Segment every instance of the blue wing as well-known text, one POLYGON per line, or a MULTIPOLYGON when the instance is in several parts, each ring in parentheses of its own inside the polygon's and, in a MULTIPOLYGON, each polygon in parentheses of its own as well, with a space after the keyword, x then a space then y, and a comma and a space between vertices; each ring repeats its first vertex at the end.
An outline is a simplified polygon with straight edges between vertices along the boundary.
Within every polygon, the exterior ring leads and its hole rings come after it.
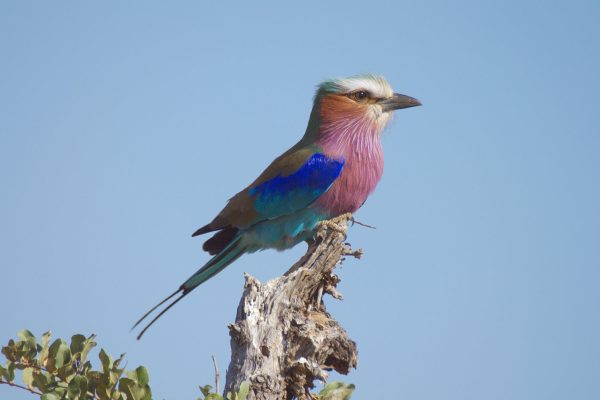
POLYGON ((253 204, 257 212, 266 218, 273 218, 293 213, 306 207, 327 191, 340 174, 345 164, 345 160, 337 160, 320 153, 315 153, 299 168, 294 172, 286 176, 279 175, 250 189, 249 193, 253 198, 253 204))

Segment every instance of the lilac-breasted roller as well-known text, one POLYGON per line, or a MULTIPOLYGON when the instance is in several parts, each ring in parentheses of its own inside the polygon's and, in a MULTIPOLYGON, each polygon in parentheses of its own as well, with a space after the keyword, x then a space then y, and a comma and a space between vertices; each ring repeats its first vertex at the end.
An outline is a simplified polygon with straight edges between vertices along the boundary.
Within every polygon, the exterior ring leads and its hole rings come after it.
POLYGON ((318 86, 306 131, 300 141, 273 161, 251 184, 231 198, 223 210, 209 223, 194 232, 192 236, 214 233, 202 246, 213 257, 174 292, 144 315, 134 326, 138 325, 152 312, 175 296, 179 295, 140 332, 138 340, 152 324, 170 308, 198 286, 215 275, 244 254, 270 248, 285 250, 313 237, 318 223, 346 213, 353 213, 363 204, 382 176, 384 161, 380 139, 382 131, 391 119, 394 110, 422 105, 419 101, 411 97, 396 93, 382 76, 360 75, 347 78, 327 81, 318 86))

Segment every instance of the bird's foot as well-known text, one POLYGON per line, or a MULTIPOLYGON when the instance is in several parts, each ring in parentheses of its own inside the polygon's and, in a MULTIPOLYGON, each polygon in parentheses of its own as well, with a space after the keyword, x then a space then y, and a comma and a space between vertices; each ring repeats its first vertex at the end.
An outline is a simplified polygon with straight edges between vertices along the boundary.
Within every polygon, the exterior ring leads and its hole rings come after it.
POLYGON ((318 223, 318 228, 324 227, 344 235, 348 234, 347 233, 347 227, 341 226, 337 223, 332 220, 326 220, 318 223))
POLYGON ((336 221, 345 220, 353 220, 353 214, 349 212, 340 215, 332 219, 336 221))
POLYGON ((347 229, 330 220, 326 220, 324 221, 319 222, 319 227, 325 227, 325 228, 333 230, 340 233, 345 233, 347 229))
POLYGON ((320 221, 317 225, 317 229, 325 228, 341 234, 345 237, 347 236, 347 231, 348 227, 347 222, 352 220, 352 213, 346 213, 338 216, 329 220, 320 221))

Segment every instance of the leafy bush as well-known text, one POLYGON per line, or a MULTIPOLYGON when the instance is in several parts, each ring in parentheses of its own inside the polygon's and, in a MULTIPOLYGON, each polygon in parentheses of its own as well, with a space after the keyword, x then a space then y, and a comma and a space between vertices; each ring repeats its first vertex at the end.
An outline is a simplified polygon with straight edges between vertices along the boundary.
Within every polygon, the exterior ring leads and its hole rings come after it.
POLYGON ((73 335, 69 344, 64 339, 56 339, 51 344, 51 333, 47 332, 42 335, 41 342, 28 330, 18 332, 18 340, 9 340, 8 345, 2 348, 2 353, 7 359, 6 366, 0 366, 0 382, 24 389, 41 396, 41 400, 57 400, 61 399, 76 400, 90 399, 109 400, 124 400, 129 399, 152 400, 148 371, 142 366, 130 371, 120 367, 124 357, 123 353, 115 360, 102 349, 98 354, 102 368, 94 371, 91 362, 87 359, 89 351, 96 346, 95 335, 87 337, 80 334, 73 335), (15 370, 21 370, 24 387, 14 383, 15 370))
MULTIPOLYGON (((89 352, 96 346, 95 335, 86 336, 79 334, 73 335, 69 344, 64 339, 56 339, 51 344, 51 332, 45 332, 39 341, 29 330, 22 330, 17 334, 18 340, 9 339, 9 343, 0 350, 6 359, 4 366, 0 365, 0 383, 25 390, 40 396, 41 400, 152 400, 152 393, 149 384, 149 375, 146 367, 140 366, 133 370, 121 368, 125 354, 121 354, 118 358, 114 359, 101 349, 98 356, 102 368, 96 371, 88 359, 89 352), (24 386, 15 382, 15 370, 21 371, 21 376, 24 386)), ((317 400, 349 400, 355 385, 347 385, 340 382, 331 382, 317 395, 312 396, 317 400)), ((215 393, 210 385, 200 387, 202 397, 197 400, 245 400, 250 390, 250 382, 242 382, 238 393, 227 393, 225 399, 219 393, 215 393)))

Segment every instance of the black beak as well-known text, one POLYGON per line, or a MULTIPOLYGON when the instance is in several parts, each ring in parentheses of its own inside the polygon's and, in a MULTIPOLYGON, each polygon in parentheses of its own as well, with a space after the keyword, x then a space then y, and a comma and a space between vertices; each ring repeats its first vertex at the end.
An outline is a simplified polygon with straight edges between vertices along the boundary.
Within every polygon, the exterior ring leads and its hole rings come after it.
POLYGON ((398 93, 394 93, 392 97, 379 101, 380 106, 381 105, 384 112, 418 106, 422 105, 420 101, 416 99, 409 96, 403 95, 398 93))

